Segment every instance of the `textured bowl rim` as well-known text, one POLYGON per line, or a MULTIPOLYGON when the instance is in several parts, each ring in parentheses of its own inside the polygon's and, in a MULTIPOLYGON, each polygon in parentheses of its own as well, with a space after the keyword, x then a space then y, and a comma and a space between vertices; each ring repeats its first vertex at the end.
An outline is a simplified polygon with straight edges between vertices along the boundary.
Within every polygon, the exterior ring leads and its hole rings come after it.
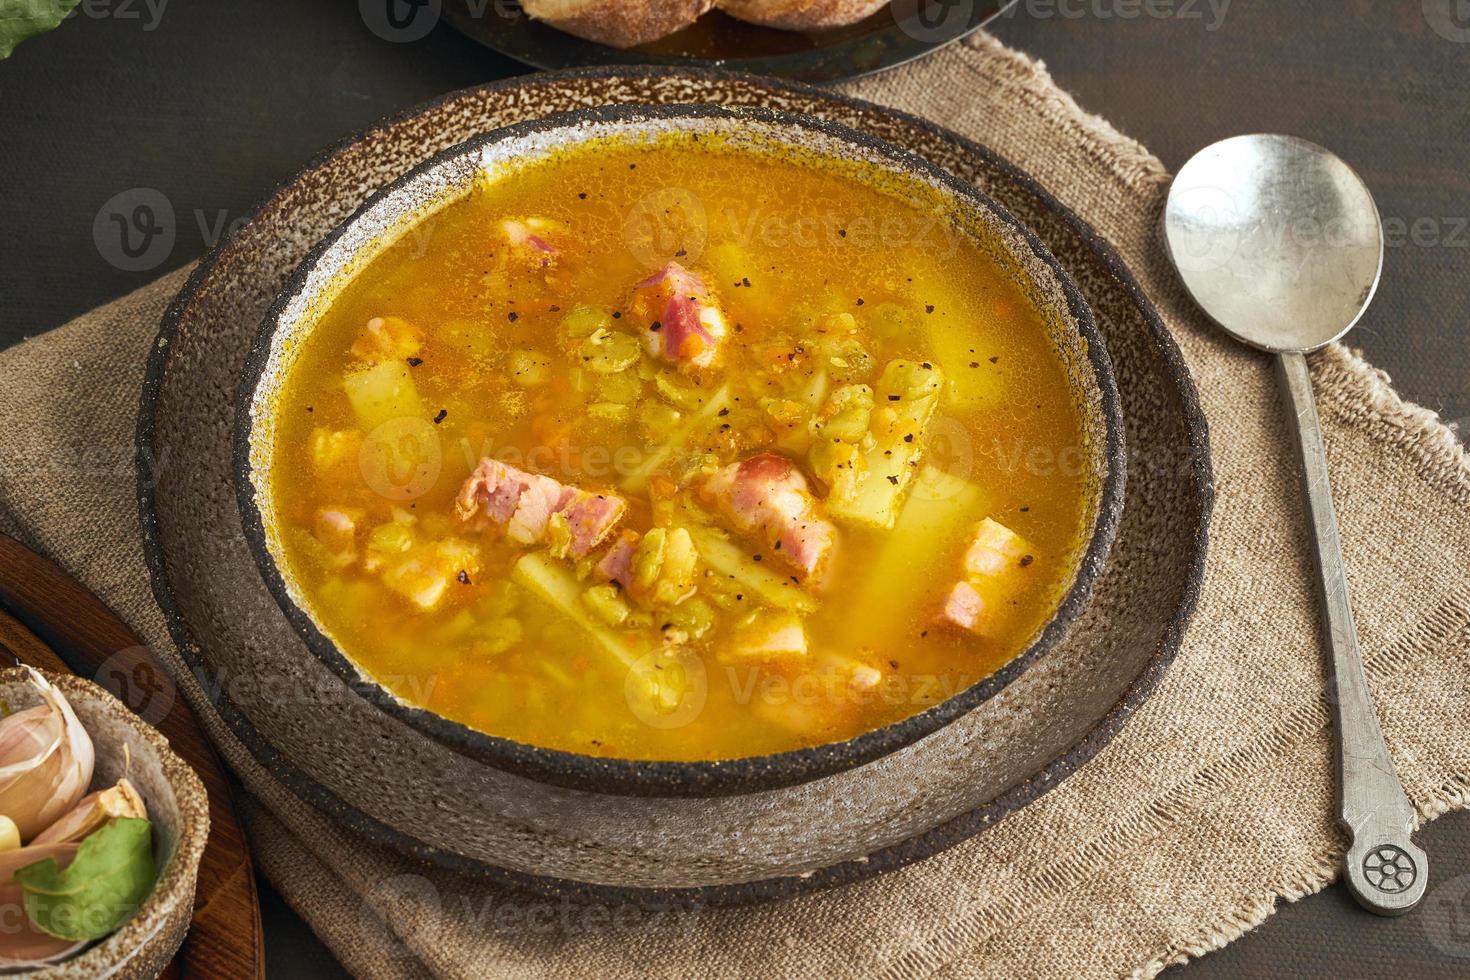
MULTIPOLYGON (((368 841, 433 866, 541 896, 587 902, 628 902, 651 907, 738 905, 767 901, 860 881, 934 855, 991 828, 1060 783, 1102 750, 1157 688, 1181 649, 1185 629, 1198 603, 1203 580, 1215 494, 1208 424, 1181 349, 1115 247, 1027 172, 983 144, 922 117, 814 86, 710 68, 650 66, 580 68, 515 77, 450 92, 391 114, 332 143, 267 192, 245 217, 251 224, 278 206, 292 188, 365 140, 456 100, 587 81, 677 79, 746 85, 752 93, 788 94, 869 116, 886 116, 958 148, 1003 174, 1034 197, 1087 245, 1094 259, 1116 280, 1139 310, 1180 399, 1189 449, 1188 477, 1199 500, 1199 518, 1192 531, 1192 557, 1177 606, 1156 647, 1129 686, 1088 731, 1035 772, 987 802, 859 859, 839 862, 804 875, 775 877, 742 883, 664 889, 593 883, 511 870, 426 843, 365 812, 307 773, 276 747, 224 691, 213 706, 255 760, 296 795, 368 841)), ((140 391, 136 439, 140 461, 137 486, 143 549, 151 589, 180 658, 189 669, 204 675, 210 670, 172 588, 162 543, 152 469, 156 412, 173 341, 198 294, 217 269, 237 260, 234 233, 218 242, 199 262, 162 315, 140 391)))
MULTIPOLYGON (((194 769, 173 751, 166 737, 97 683, 80 676, 33 668, 70 699, 81 694, 127 722, 137 736, 147 743, 158 756, 161 771, 178 800, 181 819, 175 850, 161 869, 147 898, 124 923, 102 940, 73 957, 37 970, 72 973, 85 966, 89 975, 106 976, 121 969, 162 936, 176 902, 195 893, 198 870, 209 834, 208 794, 194 769), (142 938, 132 935, 137 925, 153 923, 142 938), (191 803, 203 819, 188 819, 191 803)), ((0 668, 0 684, 26 682, 29 673, 26 667, 0 668)), ((193 916, 192 899, 184 914, 185 929, 176 939, 182 941, 193 916)))
MULTIPOLYGON (((860 131, 808 115, 764 108, 687 104, 620 103, 575 110, 485 131, 439 152, 375 192, 308 252, 279 292, 254 337, 235 400, 233 476, 246 539, 267 588, 309 649, 361 698, 450 749, 507 772, 559 786, 607 794, 704 797, 777 789, 829 776, 879 759, 935 732, 994 697, 1062 639, 1090 599, 1117 531, 1123 503, 1126 465, 1122 415, 1111 362, 1085 298, 1039 238, 991 197, 911 152, 860 131), (800 132, 813 133, 874 156, 910 177, 954 195, 958 207, 971 206, 985 226, 1017 237, 1001 239, 1000 249, 1027 248, 1031 254, 1013 256, 1021 266, 1050 273, 1067 305, 1059 314, 1064 335, 1076 330, 1078 371, 1091 370, 1084 382, 1097 385, 1102 443, 1090 455, 1103 467, 1094 522, 1069 586, 1050 619, 1026 648, 993 673, 929 708, 849 739, 775 753, 722 760, 666 761, 601 757, 537 746, 480 731, 399 699, 356 665, 293 595, 284 572, 270 550, 258 492, 253 446, 262 420, 275 416, 273 404, 257 411, 259 392, 277 376, 268 372, 280 341, 298 338, 300 317, 288 320, 287 310, 307 290, 315 268, 358 223, 369 218, 378 206, 428 174, 446 172, 455 161, 473 159, 487 148, 544 133, 574 132, 604 124, 630 125, 636 133, 670 122, 675 126, 732 120, 761 122, 797 144, 800 132)), ((439 202, 468 184, 458 179, 434 197, 439 202)), ((370 249, 377 239, 366 239, 359 249, 370 249)))

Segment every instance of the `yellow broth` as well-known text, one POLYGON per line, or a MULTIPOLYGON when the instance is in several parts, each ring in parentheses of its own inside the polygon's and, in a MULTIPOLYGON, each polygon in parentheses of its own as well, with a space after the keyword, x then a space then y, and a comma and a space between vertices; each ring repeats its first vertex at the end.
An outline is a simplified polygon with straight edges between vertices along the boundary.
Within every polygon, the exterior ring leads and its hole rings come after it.
POLYGON ((351 660, 402 699, 489 734, 566 751, 639 760, 708 760, 765 754, 849 738, 914 714, 961 691, 1013 659, 1053 614, 1075 571, 1096 480, 1079 403, 1047 326, 1007 268, 937 213, 927 190, 870 179, 864 164, 829 165, 672 134, 653 143, 601 142, 523 166, 429 215, 346 280, 300 345, 275 406, 271 518, 286 568, 316 619, 351 660), (939 376, 937 409, 908 444, 893 530, 832 518, 839 539, 819 582, 795 573, 759 534, 741 533, 702 490, 717 469, 764 452, 793 461, 825 514, 837 472, 823 452, 837 388, 879 384, 886 365, 897 360, 939 376), (510 540, 499 526, 460 519, 455 497, 483 456, 628 502, 620 527, 711 530, 786 589, 762 592, 700 557, 693 597, 647 606, 602 581, 593 566, 605 546, 580 561, 510 540), (634 286, 672 259, 701 276, 728 329, 712 368, 676 367, 640 347, 633 363, 609 370, 606 351, 627 357, 626 333, 645 343, 651 323, 631 313, 634 286), (982 518, 1020 536, 994 577, 984 628, 965 629, 938 618, 982 518), (508 243, 507 218, 556 245, 550 267, 508 243), (806 650, 770 649, 769 624, 796 620, 806 650), (564 587, 561 602, 512 568, 527 557, 564 587))

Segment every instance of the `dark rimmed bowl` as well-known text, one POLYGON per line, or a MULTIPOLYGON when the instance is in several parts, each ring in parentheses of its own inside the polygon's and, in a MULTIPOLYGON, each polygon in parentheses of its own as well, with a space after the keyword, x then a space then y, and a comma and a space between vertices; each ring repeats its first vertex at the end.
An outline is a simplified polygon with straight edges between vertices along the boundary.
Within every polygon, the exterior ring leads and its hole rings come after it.
POLYGON ((1178 655, 1201 589, 1214 493, 1208 427, 1182 354, 1135 273, 1117 249, 1033 174, 986 145, 903 111, 819 89, 721 71, 646 67, 533 74, 446 94, 342 139, 265 197, 249 219, 202 262, 165 312, 149 360, 138 411, 139 513, 151 586, 183 669, 203 680, 222 719, 247 752, 289 791, 371 844, 458 874, 563 901, 634 903, 641 907, 750 904, 857 882, 931 858, 938 877, 926 886, 938 901, 949 862, 983 859, 997 832, 1111 746, 1157 693, 1178 655), (232 442, 236 392, 257 330, 285 283, 314 246, 379 188, 442 150, 494 128, 594 105, 693 102, 782 108, 838 121, 912 150, 993 196, 1037 234, 1079 285, 1113 357, 1128 444, 1129 474, 1118 534, 1089 602, 1065 640, 1018 671, 1003 693, 901 751, 824 779, 768 792, 712 799, 613 796, 568 789, 511 775, 430 740, 356 694, 308 648, 264 585, 250 545, 240 530, 232 442))
POLYGON ((758 108, 624 104, 587 109, 494 130, 449 148, 376 193, 309 253, 270 308, 249 355, 236 406, 234 470, 244 529, 257 565, 273 597, 313 653, 367 701, 449 748, 508 772, 560 786, 602 793, 668 796, 714 796, 777 789, 842 772, 894 752, 936 731, 995 695, 1058 641, 1085 607, 1115 535, 1124 492, 1123 426, 1111 364, 1087 304, 1076 287, 1039 240, 998 203, 921 158, 866 134, 816 118, 758 108), (603 758, 538 747, 486 734, 400 700, 361 671, 310 614, 307 600, 286 572, 271 503, 270 471, 275 403, 296 351, 337 289, 387 244, 445 204, 457 199, 485 173, 535 160, 574 143, 609 137, 642 140, 670 132, 718 133, 756 149, 860 162, 937 192, 953 225, 979 242, 1010 270, 1048 324, 1054 346, 1084 407, 1084 449, 1095 480, 1078 567, 1053 617, 1006 668, 921 713, 848 740, 770 755, 706 762, 654 762, 603 758))

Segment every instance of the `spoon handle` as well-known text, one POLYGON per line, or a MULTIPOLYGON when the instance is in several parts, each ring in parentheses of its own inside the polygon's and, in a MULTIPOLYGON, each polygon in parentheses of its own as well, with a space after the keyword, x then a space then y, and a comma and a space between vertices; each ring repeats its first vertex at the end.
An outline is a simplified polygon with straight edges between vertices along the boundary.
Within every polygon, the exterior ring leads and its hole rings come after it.
POLYGON ((1295 419, 1304 486, 1315 546, 1331 656, 1332 700, 1336 711, 1341 820, 1353 838, 1345 859, 1348 884, 1361 906, 1381 915, 1400 915, 1418 904, 1428 883, 1427 855, 1410 840, 1415 814, 1395 771, 1371 699, 1354 624, 1321 431, 1307 360, 1302 353, 1283 353, 1278 363, 1295 419))

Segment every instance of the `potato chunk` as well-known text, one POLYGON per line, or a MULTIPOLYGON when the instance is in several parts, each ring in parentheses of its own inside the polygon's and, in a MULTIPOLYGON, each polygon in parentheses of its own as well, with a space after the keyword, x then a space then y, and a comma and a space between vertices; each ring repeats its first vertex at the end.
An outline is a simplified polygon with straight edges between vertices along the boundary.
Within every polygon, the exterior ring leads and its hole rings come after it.
POLYGON ((847 386, 838 389, 829 405, 830 419, 837 423, 835 432, 815 442, 812 461, 817 473, 828 485, 827 511, 835 518, 852 524, 886 530, 893 528, 906 492, 918 468, 923 449, 923 435, 937 407, 944 382, 943 374, 932 362, 890 361, 870 395, 866 386, 847 386), (865 413, 867 417, 867 433, 860 439, 852 438, 865 413))
POLYGON ((728 646, 721 653, 721 660, 733 661, 802 660, 808 655, 808 641, 801 618, 790 612, 760 612, 749 622, 735 630, 728 646))

